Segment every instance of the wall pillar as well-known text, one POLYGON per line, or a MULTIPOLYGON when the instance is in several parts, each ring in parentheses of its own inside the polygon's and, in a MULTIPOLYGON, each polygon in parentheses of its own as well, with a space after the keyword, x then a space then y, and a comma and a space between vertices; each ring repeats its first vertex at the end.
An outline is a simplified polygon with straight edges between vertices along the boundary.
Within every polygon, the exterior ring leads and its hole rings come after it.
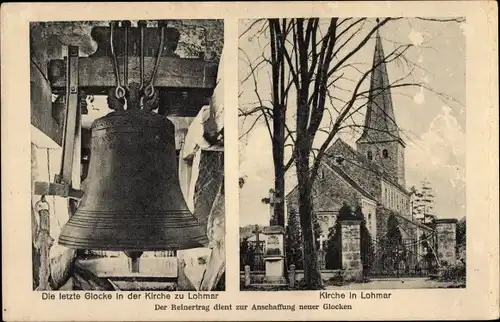
POLYGON ((350 280, 363 281, 363 267, 361 257, 361 228, 360 230, 361 220, 343 220, 341 223, 341 233, 342 255, 342 268, 344 271, 344 279, 350 280))
POLYGON ((455 263, 457 259, 456 252, 456 229, 457 219, 437 219, 435 222, 436 226, 437 240, 437 256, 440 262, 445 261, 448 265, 455 263))

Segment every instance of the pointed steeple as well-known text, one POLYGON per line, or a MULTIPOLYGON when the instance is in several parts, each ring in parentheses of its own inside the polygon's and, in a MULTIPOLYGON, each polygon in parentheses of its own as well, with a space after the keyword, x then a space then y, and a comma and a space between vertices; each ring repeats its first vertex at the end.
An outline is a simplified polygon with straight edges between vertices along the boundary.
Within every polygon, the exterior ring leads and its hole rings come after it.
POLYGON ((395 117, 392 100, 391 92, 389 87, 390 85, 382 42, 378 29, 376 35, 376 40, 371 78, 364 128, 361 136, 358 140, 358 143, 366 142, 371 143, 393 141, 399 141, 404 147, 404 143, 401 139, 395 117))

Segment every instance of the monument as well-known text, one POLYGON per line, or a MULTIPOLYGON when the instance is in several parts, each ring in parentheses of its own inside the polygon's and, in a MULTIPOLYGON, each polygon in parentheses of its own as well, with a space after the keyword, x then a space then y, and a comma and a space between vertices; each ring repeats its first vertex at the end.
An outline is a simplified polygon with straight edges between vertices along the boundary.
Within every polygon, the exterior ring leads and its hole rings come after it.
POLYGON ((265 276, 263 282, 266 284, 270 284, 287 285, 286 280, 283 275, 284 271, 284 229, 280 226, 269 226, 264 229, 263 233, 265 237, 265 248, 266 250, 264 255, 265 267, 265 276))

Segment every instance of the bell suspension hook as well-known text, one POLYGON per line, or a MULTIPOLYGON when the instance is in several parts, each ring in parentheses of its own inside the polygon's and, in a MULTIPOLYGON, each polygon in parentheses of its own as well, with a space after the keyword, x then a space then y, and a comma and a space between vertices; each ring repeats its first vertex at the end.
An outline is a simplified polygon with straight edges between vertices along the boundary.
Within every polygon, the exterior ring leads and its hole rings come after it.
POLYGON ((119 66, 114 46, 114 28, 118 26, 118 22, 114 21, 113 21, 111 22, 110 23, 110 45, 114 68, 116 82, 116 86, 115 93, 116 98, 120 99, 124 98, 126 94, 126 90, 122 85, 120 79, 120 75, 119 66))
POLYGON ((128 92, 129 91, 128 84, 128 71, 129 67, 128 52, 128 47, 129 29, 131 26, 131 21, 127 20, 123 20, 121 24, 123 28, 124 26, 124 87, 127 91, 128 92))
POLYGON ((156 77, 156 74, 158 70, 160 58, 162 55, 163 50, 164 46, 165 30, 167 25, 167 21, 165 20, 161 20, 157 22, 160 29, 160 41, 156 59, 154 68, 149 83, 144 90, 144 93, 147 98, 152 98, 155 92, 154 86, 154 82, 156 77))
POLYGON ((140 67, 139 65, 140 71, 140 90, 143 91, 144 87, 144 32, 147 25, 147 22, 143 20, 139 20, 137 24, 140 29, 140 67))

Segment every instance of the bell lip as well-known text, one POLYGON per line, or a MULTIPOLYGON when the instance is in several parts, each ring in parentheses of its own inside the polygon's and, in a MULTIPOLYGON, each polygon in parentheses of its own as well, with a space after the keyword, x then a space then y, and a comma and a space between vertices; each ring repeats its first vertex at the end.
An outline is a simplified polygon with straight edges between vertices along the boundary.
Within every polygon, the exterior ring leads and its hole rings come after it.
MULTIPOLYGON (((125 251, 134 252, 139 251, 143 252, 148 251, 170 251, 186 250, 198 248, 209 248, 209 237, 204 234, 188 239, 188 242, 181 243, 177 244, 166 241, 158 241, 145 246, 121 244, 119 242, 111 243, 108 241, 98 240, 79 241, 62 232, 58 239, 58 244, 65 247, 77 250, 115 251, 125 251)), ((63 227, 63 229, 67 227, 63 227)))
POLYGON ((206 244, 201 243, 197 245, 188 246, 180 247, 172 247, 168 248, 164 247, 156 247, 134 248, 112 247, 85 247, 79 246, 69 243, 64 243, 60 241, 58 244, 65 247, 76 250, 86 250, 103 251, 134 252, 165 251, 180 251, 193 249, 200 248, 209 248, 209 244, 208 239, 206 244))
POLYGON ((173 123, 166 117, 160 114, 151 111, 135 110, 126 110, 122 111, 113 111, 104 116, 101 117, 94 120, 90 128, 92 131, 105 129, 110 127, 117 126, 111 123, 120 121, 120 126, 132 126, 136 127, 146 123, 148 128, 155 128, 174 127, 173 123), (124 124, 124 117, 128 117, 127 116, 134 117, 130 119, 130 124, 124 124))

